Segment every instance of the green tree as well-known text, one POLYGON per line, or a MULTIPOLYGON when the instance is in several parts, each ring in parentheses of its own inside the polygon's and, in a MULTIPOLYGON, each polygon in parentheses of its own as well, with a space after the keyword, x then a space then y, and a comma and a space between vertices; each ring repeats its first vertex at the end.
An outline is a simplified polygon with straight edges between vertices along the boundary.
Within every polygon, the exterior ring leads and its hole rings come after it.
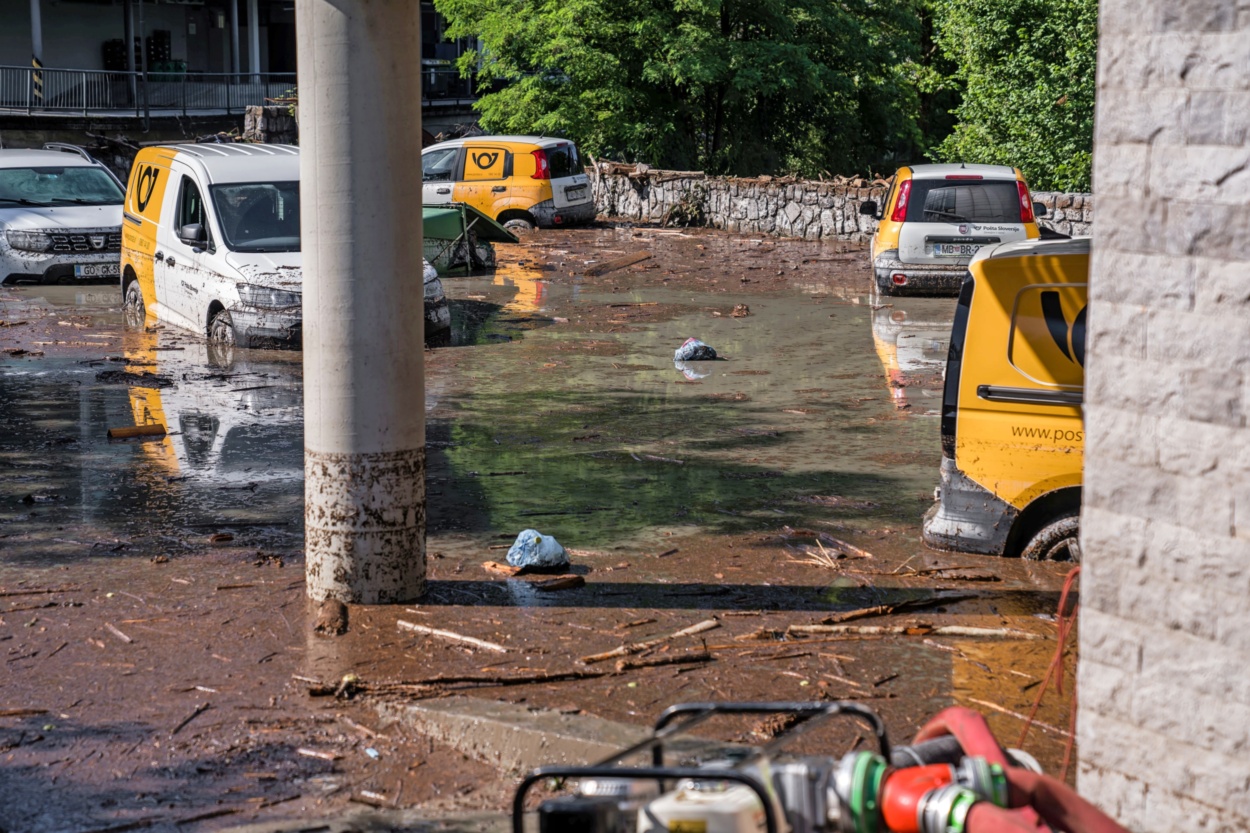
POLYGON ((462 71, 477 71, 483 95, 477 104, 483 126, 492 131, 568 135, 593 154, 672 168, 694 168, 729 174, 866 172, 888 166, 917 148, 916 89, 908 69, 916 59, 920 0, 887 4, 868 0, 556 0, 435 0, 436 8, 451 24, 447 36, 480 38, 482 52, 462 58, 462 71))
POLYGON ((1020 167, 1034 188, 1077 191, 1090 190, 1095 81, 1097 0, 932 0, 937 42, 955 65, 955 77, 963 86, 962 102, 954 111, 958 124, 933 154, 940 160, 1014 165, 1020 167))

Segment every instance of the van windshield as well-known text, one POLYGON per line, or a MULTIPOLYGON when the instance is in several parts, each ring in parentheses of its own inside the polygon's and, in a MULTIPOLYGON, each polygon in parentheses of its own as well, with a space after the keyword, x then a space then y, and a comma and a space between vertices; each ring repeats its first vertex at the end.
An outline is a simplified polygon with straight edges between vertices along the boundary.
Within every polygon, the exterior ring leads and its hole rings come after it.
POLYGON ((961 222, 1017 224, 1021 222, 1020 194, 1015 180, 975 180, 971 181, 925 180, 914 180, 906 221, 932 223, 957 223, 961 222))
POLYGON ((212 185, 210 191, 225 243, 230 250, 238 252, 300 252, 299 181, 281 182, 254 182, 212 185))
POLYGON ((123 201, 123 192, 106 172, 98 167, 77 166, 50 167, 0 168, 0 205, 120 205, 123 201))

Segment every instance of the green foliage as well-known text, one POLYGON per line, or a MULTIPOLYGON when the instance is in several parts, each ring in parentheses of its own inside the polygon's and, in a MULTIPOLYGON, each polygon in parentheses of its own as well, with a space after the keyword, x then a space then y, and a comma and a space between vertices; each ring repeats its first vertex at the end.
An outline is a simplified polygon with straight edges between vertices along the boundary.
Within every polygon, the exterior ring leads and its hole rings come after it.
POLYGON ((935 40, 956 66, 955 77, 963 86, 962 103, 955 109, 956 127, 932 155, 941 160, 1013 165, 1022 168, 1032 187, 1041 190, 1089 191, 1092 155, 1097 17, 1097 0, 931 0, 935 19, 935 40))
POLYGON ((461 71, 476 70, 484 94, 478 103, 483 126, 489 131, 567 135, 592 154, 674 168, 750 175, 781 172, 812 176, 828 171, 842 173, 887 168, 916 150, 921 141, 915 118, 919 0, 881 3, 868 0, 646 0, 435 0, 436 9, 449 21, 448 37, 479 37, 483 50, 462 58, 461 71))

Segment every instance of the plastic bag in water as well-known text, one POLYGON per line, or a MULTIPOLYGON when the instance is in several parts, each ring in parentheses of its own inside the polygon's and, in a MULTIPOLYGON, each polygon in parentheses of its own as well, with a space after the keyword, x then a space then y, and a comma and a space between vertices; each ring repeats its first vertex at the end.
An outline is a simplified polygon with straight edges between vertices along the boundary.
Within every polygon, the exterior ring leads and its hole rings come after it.
POLYGON ((674 353, 674 362, 715 360, 717 356, 715 349, 695 338, 689 338, 674 353))
POLYGON ((553 537, 543 535, 534 529, 528 529, 521 532, 507 554, 506 559, 509 564, 515 567, 550 568, 566 567, 570 562, 566 550, 553 537))

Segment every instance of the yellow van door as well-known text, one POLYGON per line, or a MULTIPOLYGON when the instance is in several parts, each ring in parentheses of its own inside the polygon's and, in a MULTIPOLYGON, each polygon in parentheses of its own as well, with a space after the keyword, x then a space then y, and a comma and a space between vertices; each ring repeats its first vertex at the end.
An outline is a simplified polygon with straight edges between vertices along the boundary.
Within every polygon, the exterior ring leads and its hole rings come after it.
POLYGON ((964 351, 959 394, 958 428, 955 439, 955 462, 963 474, 1020 510, 1041 494, 1081 485, 1083 444, 1082 401, 1084 377, 1088 254, 1058 253, 1015 257, 991 257, 974 265, 975 283, 969 320, 969 344, 973 326, 994 337, 980 342, 981 349, 964 351))
POLYGON ((123 220, 123 276, 127 267, 132 268, 139 283, 146 307, 150 310, 158 300, 155 285, 155 256, 162 209, 170 176, 169 165, 173 155, 166 149, 151 149, 140 152, 132 168, 126 192, 123 220))
POLYGON ((509 178, 512 172, 512 154, 505 148, 498 146, 470 144, 465 147, 463 180, 457 183, 454 190, 455 201, 469 204, 495 220, 507 206, 509 194, 509 178))

